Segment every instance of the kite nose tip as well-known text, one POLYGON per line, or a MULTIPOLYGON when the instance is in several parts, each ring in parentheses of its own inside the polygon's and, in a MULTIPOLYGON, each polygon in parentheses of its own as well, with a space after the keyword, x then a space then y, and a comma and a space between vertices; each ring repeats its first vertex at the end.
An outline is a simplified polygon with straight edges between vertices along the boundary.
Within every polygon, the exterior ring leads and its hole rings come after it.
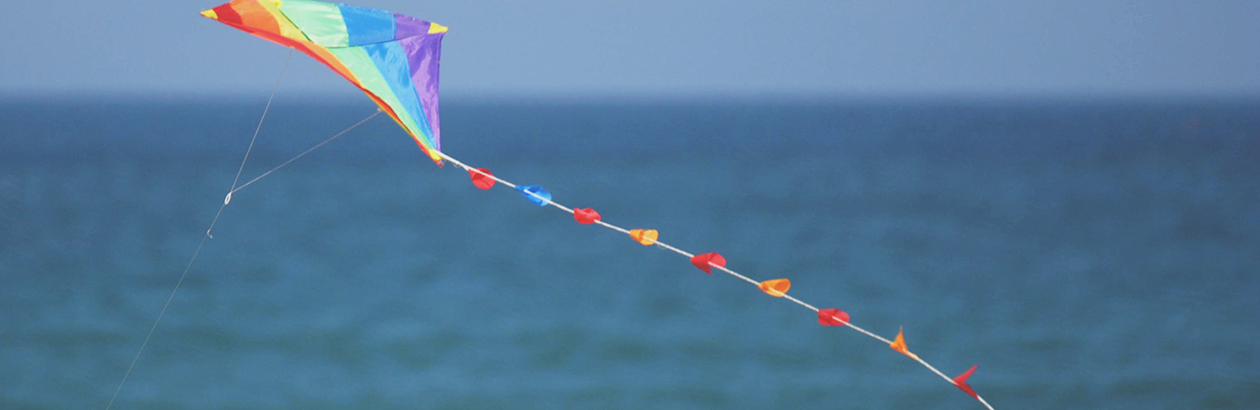
POLYGON ((217 13, 212 9, 208 9, 201 12, 200 15, 204 17, 216 20, 218 19, 217 13))

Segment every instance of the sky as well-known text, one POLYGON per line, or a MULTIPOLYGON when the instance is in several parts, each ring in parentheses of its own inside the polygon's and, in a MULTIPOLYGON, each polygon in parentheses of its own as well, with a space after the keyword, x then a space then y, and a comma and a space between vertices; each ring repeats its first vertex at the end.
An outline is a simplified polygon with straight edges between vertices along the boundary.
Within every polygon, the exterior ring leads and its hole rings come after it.
MULTIPOLYGON (((578 0, 520 1, 459 0, 361 0, 352 4, 391 10, 451 27, 442 47, 442 96, 869 95, 1260 95, 1260 1, 1042 1, 1038 0, 944 1, 650 0, 624 1, 578 0)), ((268 93, 285 63, 288 50, 199 16, 197 12, 220 3, 177 0, 131 0, 124 2, 8 2, 0 24, 0 94, 146 94, 207 95, 268 93)), ((354 87, 300 53, 284 71, 286 92, 354 93, 354 87)))

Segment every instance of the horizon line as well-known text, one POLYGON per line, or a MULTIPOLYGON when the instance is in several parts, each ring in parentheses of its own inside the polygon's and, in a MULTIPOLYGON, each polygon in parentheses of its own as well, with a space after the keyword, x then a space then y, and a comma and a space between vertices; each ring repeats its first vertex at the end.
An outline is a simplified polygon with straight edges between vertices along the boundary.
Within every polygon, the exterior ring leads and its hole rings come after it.
MULTIPOLYGON (((973 101, 1012 101, 1096 100, 1100 101, 1133 100, 1260 100, 1260 90, 1238 90, 1234 92, 1190 91, 1104 92, 1015 90, 1000 92, 954 91, 913 91, 905 90, 889 91, 843 92, 837 91, 797 92, 707 91, 673 92, 629 92, 607 91, 567 92, 558 90, 539 92, 505 91, 446 92, 442 100, 455 103, 518 102, 534 101, 544 103, 593 101, 610 102, 711 102, 715 100, 744 103, 757 101, 776 102, 908 101, 937 101, 950 100, 973 101)), ((266 93, 262 91, 213 91, 207 92, 112 90, 40 90, 0 89, 0 101, 25 101, 82 99, 87 100, 113 99, 117 100, 150 99, 169 101, 198 100, 203 99, 223 101, 252 99, 266 93)), ((363 96, 356 88, 347 91, 299 90, 276 95, 286 99, 296 97, 305 99, 328 100, 339 99, 352 104, 355 96, 363 96)))

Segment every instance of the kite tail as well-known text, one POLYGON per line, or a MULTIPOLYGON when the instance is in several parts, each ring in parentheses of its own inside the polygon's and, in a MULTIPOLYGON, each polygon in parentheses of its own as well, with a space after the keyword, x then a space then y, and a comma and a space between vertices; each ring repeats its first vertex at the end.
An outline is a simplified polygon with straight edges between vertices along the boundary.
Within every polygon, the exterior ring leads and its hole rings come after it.
POLYGON ((553 201, 551 193, 538 186, 521 186, 498 177, 485 168, 474 168, 440 151, 434 151, 443 159, 469 172, 475 186, 484 190, 491 189, 496 182, 521 192, 529 200, 540 207, 549 205, 574 215, 575 220, 583 224, 594 224, 629 235, 643 245, 653 245, 689 258, 698 269, 710 274, 714 268, 754 285, 769 295, 782 298, 815 312, 820 323, 825 326, 835 326, 842 325, 887 345, 892 349, 914 360, 946 381, 976 399, 989 410, 995 409, 965 382, 975 370, 976 366, 954 378, 950 378, 909 349, 901 329, 893 341, 855 325, 850 321, 848 313, 835 309, 821 309, 786 294, 791 285, 789 279, 773 279, 759 282, 726 267, 726 259, 716 252, 693 254, 660 241, 657 230, 627 229, 603 221, 598 212, 589 208, 571 208, 553 201))

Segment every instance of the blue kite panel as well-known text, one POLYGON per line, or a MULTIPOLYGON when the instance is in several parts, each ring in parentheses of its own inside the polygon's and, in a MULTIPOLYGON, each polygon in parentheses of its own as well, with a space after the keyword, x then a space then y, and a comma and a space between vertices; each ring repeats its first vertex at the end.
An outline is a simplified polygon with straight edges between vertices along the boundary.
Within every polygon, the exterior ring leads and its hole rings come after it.
POLYGON ((393 13, 387 11, 344 4, 338 4, 349 38, 349 46, 357 46, 367 44, 387 42, 395 40, 395 18, 393 13))

